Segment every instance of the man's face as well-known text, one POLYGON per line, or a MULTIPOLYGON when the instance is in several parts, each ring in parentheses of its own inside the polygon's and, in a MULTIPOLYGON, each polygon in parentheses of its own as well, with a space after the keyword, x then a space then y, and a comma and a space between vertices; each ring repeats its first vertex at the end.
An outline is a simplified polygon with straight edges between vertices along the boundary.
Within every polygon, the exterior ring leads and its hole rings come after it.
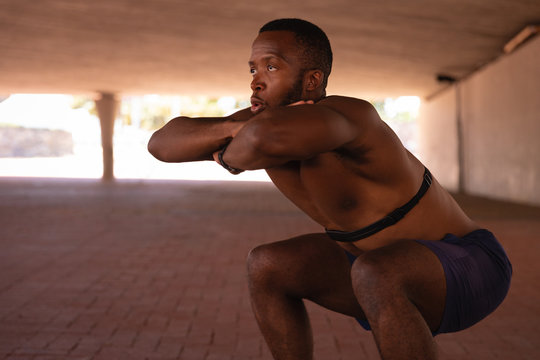
POLYGON ((262 111, 266 108, 287 105, 302 99, 303 91, 303 72, 301 66, 301 60, 299 54, 298 46, 293 33, 288 31, 268 31, 260 34, 255 40, 252 46, 252 53, 249 62, 250 71, 253 77, 251 85, 253 93, 251 100, 252 105, 251 109, 254 114, 258 113, 262 111))

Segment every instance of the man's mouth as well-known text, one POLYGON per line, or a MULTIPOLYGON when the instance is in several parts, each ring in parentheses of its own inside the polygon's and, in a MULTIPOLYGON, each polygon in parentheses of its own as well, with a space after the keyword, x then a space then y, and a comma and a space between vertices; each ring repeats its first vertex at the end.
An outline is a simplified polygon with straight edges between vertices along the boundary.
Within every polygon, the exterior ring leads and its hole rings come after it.
POLYGON ((251 112, 255 114, 262 111, 266 107, 265 104, 264 100, 254 96, 252 96, 251 99, 251 112))

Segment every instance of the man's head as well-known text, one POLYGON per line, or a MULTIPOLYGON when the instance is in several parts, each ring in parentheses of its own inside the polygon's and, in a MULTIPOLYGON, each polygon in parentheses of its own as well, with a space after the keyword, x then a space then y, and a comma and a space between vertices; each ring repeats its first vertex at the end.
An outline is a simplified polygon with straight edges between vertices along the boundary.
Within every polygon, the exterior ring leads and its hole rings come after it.
POLYGON ((325 95, 325 90, 332 63, 332 53, 329 41, 324 32, 314 24, 298 19, 277 19, 266 24, 259 30, 259 35, 253 43, 252 54, 249 64, 253 79, 251 86, 254 92, 255 103, 262 102, 261 106, 255 106, 252 110, 257 113, 268 106, 286 105, 299 100, 317 100, 325 95))
POLYGON ((307 21, 294 18, 287 18, 270 21, 259 30, 259 34, 268 31, 289 31, 293 33, 298 44, 303 62, 303 70, 313 70, 317 69, 323 71, 324 75, 323 88, 325 88, 331 71, 332 66, 333 56, 330 43, 324 31, 317 26, 307 21))

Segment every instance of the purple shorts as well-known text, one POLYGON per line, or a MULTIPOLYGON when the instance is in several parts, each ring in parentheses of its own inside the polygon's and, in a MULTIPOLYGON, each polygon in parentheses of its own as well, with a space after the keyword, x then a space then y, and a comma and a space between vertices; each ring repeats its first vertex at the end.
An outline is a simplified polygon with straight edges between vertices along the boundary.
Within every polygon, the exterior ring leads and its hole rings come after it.
MULTIPOLYGON (((471 232, 462 238, 449 234, 439 241, 431 241, 415 240, 419 243, 427 247, 437 255, 444 269, 447 290, 445 307, 443 317, 439 328, 433 334, 456 332, 467 328, 477 323, 495 310, 502 302, 509 290, 512 272, 512 266, 504 250, 492 233, 484 229, 471 232)), ((368 322, 362 319, 356 319, 367 330, 371 329, 368 322)), ((346 253, 351 263, 356 259, 353 255, 346 253)))

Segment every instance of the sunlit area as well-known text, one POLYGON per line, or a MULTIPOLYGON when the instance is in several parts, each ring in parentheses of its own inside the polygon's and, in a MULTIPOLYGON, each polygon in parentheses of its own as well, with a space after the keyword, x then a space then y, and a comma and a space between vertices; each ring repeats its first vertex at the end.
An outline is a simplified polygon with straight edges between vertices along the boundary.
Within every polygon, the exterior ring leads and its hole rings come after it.
MULTIPOLYGON (((0 176, 11 177, 101 178, 103 171, 103 164, 100 127, 94 100, 88 96, 15 94, 0 100, 0 109, 0 176)), ((233 176, 212 161, 178 164, 164 163, 157 160, 148 153, 146 146, 152 133, 176 116, 204 117, 209 116, 225 116, 250 105, 248 100, 227 96, 219 98, 176 96, 145 95, 123 97, 114 127, 114 176, 119 179, 162 179, 270 181, 264 171, 250 171, 233 176)), ((417 137, 416 119, 421 100, 413 95, 371 101, 381 116, 394 130, 411 153, 416 151, 417 137)))

